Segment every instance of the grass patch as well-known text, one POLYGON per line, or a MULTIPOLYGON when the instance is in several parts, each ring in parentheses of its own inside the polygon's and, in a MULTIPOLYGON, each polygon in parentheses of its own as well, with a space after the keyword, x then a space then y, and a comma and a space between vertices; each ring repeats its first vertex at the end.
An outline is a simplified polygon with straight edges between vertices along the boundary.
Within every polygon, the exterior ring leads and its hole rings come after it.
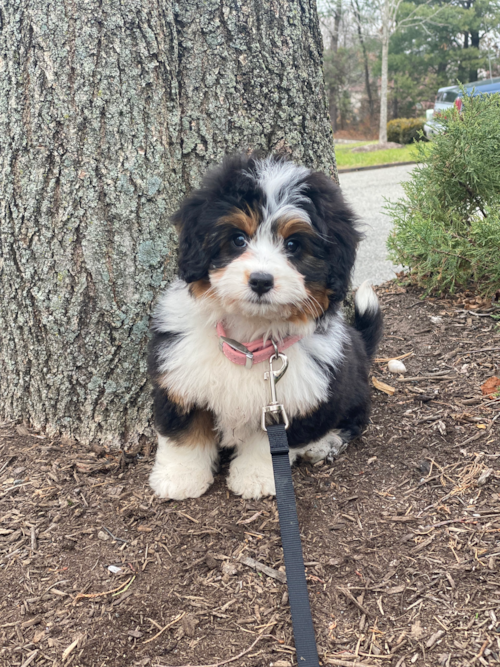
POLYGON ((352 153, 351 148, 377 142, 360 142, 360 143, 345 145, 336 145, 335 150, 338 169, 358 167, 365 167, 397 162, 403 162, 416 161, 417 155, 415 145, 410 144, 403 147, 363 153, 352 153))

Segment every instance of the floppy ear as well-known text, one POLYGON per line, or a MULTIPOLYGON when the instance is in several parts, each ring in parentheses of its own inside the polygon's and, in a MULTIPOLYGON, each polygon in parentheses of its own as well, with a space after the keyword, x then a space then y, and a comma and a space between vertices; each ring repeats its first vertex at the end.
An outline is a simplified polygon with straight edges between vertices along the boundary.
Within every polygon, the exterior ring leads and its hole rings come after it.
POLYGON ((309 175, 306 179, 309 187, 304 194, 312 201, 311 222, 325 241, 325 248, 329 261, 329 268, 327 280, 328 286, 332 291, 330 302, 338 303, 344 300, 350 285, 350 278, 356 255, 357 247, 362 237, 356 226, 356 216, 345 201, 338 186, 324 174, 316 172, 309 175))
POLYGON ((203 216, 206 206, 206 200, 201 191, 197 190, 184 200, 176 213, 171 217, 179 233, 178 272, 180 278, 190 283, 207 278, 210 260, 210 256, 203 247, 206 236, 206 230, 203 223, 203 216))

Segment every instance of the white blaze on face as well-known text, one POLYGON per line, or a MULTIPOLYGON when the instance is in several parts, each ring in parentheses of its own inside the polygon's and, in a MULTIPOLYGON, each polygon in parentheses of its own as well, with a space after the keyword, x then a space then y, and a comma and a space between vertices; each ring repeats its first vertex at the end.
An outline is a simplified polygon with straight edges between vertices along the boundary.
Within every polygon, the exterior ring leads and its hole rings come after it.
POLYGON ((268 315, 280 313, 284 306, 298 305, 308 299, 303 277, 288 260, 282 241, 273 238, 267 226, 261 225, 254 238, 250 240, 246 251, 223 269, 216 270, 210 274, 212 288, 224 307, 231 313, 239 313, 247 315, 268 315), (273 276, 274 285, 271 290, 260 297, 252 290, 249 284, 250 275, 254 273, 266 273, 273 276))
POLYGON ((263 212, 263 224, 267 227, 279 218, 292 217, 310 223, 310 218, 306 211, 300 208, 300 203, 311 200, 304 194, 307 188, 306 184, 300 182, 311 172, 307 168, 298 166, 292 163, 276 161, 270 158, 256 162, 256 170, 255 179, 259 186, 266 196, 266 202, 263 212))

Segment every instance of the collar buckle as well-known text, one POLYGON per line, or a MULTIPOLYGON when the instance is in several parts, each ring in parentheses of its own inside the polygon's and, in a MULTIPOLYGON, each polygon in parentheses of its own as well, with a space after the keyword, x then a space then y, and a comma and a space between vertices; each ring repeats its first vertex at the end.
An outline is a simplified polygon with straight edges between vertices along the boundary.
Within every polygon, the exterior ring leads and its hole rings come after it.
POLYGON ((245 364, 245 369, 251 369, 253 365, 254 359, 254 355, 246 346, 239 342, 233 339, 221 335, 219 338, 219 347, 222 352, 223 350, 223 344, 225 343, 232 349, 245 355, 246 359, 245 364))

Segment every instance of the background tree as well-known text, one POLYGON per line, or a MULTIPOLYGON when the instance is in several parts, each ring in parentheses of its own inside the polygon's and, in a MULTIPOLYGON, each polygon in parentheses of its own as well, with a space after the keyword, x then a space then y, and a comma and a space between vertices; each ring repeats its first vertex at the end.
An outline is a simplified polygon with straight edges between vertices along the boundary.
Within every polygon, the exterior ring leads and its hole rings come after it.
POLYGON ((428 23, 437 23, 437 18, 443 7, 430 7, 430 0, 420 4, 413 4, 408 3, 402 4, 402 0, 374 0, 374 6, 378 11, 381 29, 381 69, 380 104, 379 143, 387 143, 387 119, 389 54, 389 48, 390 38, 394 33, 414 27, 425 28, 428 23))
POLYGON ((145 362, 150 306, 175 273, 176 237, 168 221, 181 196, 198 183, 203 172, 226 153, 240 149, 284 150, 301 162, 335 176, 335 162, 323 83, 321 38, 314 0, 291 0, 271 6, 264 0, 137 0, 130 2, 86 0, 64 3, 54 0, 20 0, 0 6, 0 418, 22 420, 51 434, 122 445, 133 444, 151 433, 151 414, 145 362))
MULTIPOLYGON (((449 2, 439 4, 442 8, 438 23, 430 23, 423 26, 417 26, 393 35, 390 42, 389 69, 389 78, 392 84, 389 92, 390 108, 394 117, 412 115, 419 101, 433 99, 439 87, 456 84, 457 80, 465 83, 478 80, 482 69, 483 75, 489 76, 488 53, 494 54, 499 41, 494 30, 500 26, 500 3, 469 3, 470 7, 464 7, 465 3, 449 2), (479 38, 478 47, 472 47, 468 32, 471 26, 475 27, 475 35, 479 38)), ((493 58, 493 74, 500 73, 498 61, 493 58)))
MULTIPOLYGON (((465 83, 489 76, 490 63, 493 76, 500 76, 500 2, 481 0, 406 0, 397 7, 398 28, 390 34, 387 63, 387 118, 410 117, 423 114, 424 109, 432 106, 438 87, 456 84, 457 79, 465 83)), ((319 5, 325 44, 325 78, 330 97, 337 100, 338 129, 342 129, 340 108, 348 109, 347 128, 357 128, 366 135, 379 119, 378 114, 382 61, 381 0, 344 0, 338 30, 338 51, 333 53, 331 36, 334 25, 333 10, 336 0, 320 0, 319 5)))
POLYGON ((365 34, 366 20, 362 13, 365 8, 360 6, 360 0, 341 1, 337 0, 325 0, 319 3, 320 17, 325 45, 324 63, 325 81, 328 90, 330 114, 334 131, 343 130, 359 116, 359 97, 360 91, 364 86, 365 96, 361 103, 364 113, 366 109, 371 120, 375 115, 377 93, 370 82, 370 74, 373 40, 365 34))

